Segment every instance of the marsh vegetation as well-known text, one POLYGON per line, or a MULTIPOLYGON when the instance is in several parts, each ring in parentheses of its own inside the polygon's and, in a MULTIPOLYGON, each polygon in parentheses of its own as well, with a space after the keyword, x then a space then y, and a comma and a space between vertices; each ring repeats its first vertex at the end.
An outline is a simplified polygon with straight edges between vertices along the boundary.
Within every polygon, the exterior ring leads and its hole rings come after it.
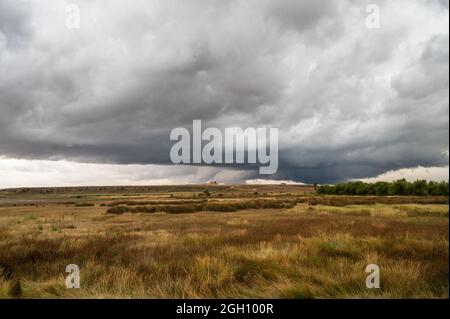
POLYGON ((110 189, 58 190, 42 193, 38 190, 0 192, 0 298, 235 298, 449 298, 448 197, 426 196, 411 197, 341 196, 316 196, 311 188, 295 186, 208 186, 209 196, 204 195, 205 185, 193 187, 114 190, 110 189), (365 267, 369 264, 379 264, 381 271, 381 289, 367 289, 365 285, 365 267), (67 289, 65 285, 65 267, 69 264, 78 264, 81 272, 81 289, 67 289), (111 209, 124 210, 115 213, 111 209))

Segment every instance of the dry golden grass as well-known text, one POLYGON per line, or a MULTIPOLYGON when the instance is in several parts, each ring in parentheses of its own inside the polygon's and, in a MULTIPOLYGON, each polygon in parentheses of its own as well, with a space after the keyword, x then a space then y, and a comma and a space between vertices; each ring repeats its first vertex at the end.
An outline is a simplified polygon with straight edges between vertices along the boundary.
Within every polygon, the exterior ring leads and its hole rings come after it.
MULTIPOLYGON (((391 198, 345 206, 334 205, 336 198, 327 199, 333 206, 299 200, 295 207, 256 209, 243 208, 235 212, 201 212, 185 214, 145 213, 106 214, 109 204, 115 201, 131 200, 148 201, 167 201, 193 197, 194 193, 184 191, 173 198, 166 193, 96 195, 90 194, 39 195, 2 197, 4 205, 0 209, 0 298, 287 298, 449 298, 449 285, 448 206, 444 204, 418 204, 413 200, 400 203, 390 203, 391 198), (381 289, 367 289, 365 285, 365 265, 377 263, 381 270, 381 289), (78 264, 81 271, 81 289, 67 289, 65 285, 65 267, 69 264, 78 264), (90 202, 96 206, 78 205, 90 202)), ((292 194, 273 191, 266 199, 292 200, 292 194)), ((234 200, 255 202, 252 188, 252 194, 235 195, 234 200)), ((342 197, 343 201, 351 203, 356 199, 342 197)), ((220 200, 212 193, 213 202, 220 200)))

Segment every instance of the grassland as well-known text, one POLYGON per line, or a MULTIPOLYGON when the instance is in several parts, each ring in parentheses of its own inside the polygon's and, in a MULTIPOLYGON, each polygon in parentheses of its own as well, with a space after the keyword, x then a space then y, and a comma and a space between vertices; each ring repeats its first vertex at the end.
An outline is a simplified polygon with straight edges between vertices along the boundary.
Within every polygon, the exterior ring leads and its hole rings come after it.
POLYGON ((110 187, 41 189, 20 189, 0 191, 0 298, 311 298, 449 298, 449 250, 448 197, 392 197, 316 196, 311 187, 283 185, 245 186, 198 185, 170 187, 110 187), (67 289, 65 285, 65 266, 76 263, 81 269, 81 289, 67 289), (378 264, 381 271, 381 289, 367 289, 365 285, 365 267, 369 264, 378 264))

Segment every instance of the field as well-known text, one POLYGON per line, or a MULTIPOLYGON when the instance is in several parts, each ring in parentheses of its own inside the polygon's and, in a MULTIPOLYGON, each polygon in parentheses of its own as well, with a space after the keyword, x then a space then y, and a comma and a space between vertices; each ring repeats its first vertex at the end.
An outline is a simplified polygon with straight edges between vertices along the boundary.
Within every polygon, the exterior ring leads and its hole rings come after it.
POLYGON ((395 197, 317 196, 311 186, 273 185, 195 185, 191 186, 61 188, 17 189, 0 191, 0 298, 381 298, 449 298, 449 250, 448 197, 395 197), (65 267, 70 264, 79 265, 81 277, 81 289, 67 289, 65 267), (365 268, 369 263, 380 266, 380 289, 368 289, 365 283, 367 275, 365 268))

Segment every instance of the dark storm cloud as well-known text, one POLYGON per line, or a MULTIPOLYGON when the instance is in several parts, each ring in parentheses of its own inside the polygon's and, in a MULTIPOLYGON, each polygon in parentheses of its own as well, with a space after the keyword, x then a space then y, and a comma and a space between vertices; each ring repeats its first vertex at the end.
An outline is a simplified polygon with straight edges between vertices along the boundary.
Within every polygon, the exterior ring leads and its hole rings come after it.
POLYGON ((440 166, 448 163, 448 32, 442 28, 443 22, 448 24, 448 8, 435 1, 417 1, 417 9, 426 13, 419 20, 413 12, 400 9, 411 1, 391 3, 380 0, 382 24, 380 29, 369 30, 364 23, 366 17, 365 4, 353 1, 174 1, 138 1, 131 4, 100 1, 73 1, 81 6, 80 29, 69 30, 65 26, 65 4, 38 0, 28 7, 16 1, 0 0, 0 155, 32 159, 71 159, 79 161, 118 163, 169 163, 170 129, 180 126, 190 128, 194 119, 202 119, 204 126, 278 127, 280 134, 280 168, 276 177, 307 182, 322 182, 374 176, 389 170, 417 166, 440 166))

